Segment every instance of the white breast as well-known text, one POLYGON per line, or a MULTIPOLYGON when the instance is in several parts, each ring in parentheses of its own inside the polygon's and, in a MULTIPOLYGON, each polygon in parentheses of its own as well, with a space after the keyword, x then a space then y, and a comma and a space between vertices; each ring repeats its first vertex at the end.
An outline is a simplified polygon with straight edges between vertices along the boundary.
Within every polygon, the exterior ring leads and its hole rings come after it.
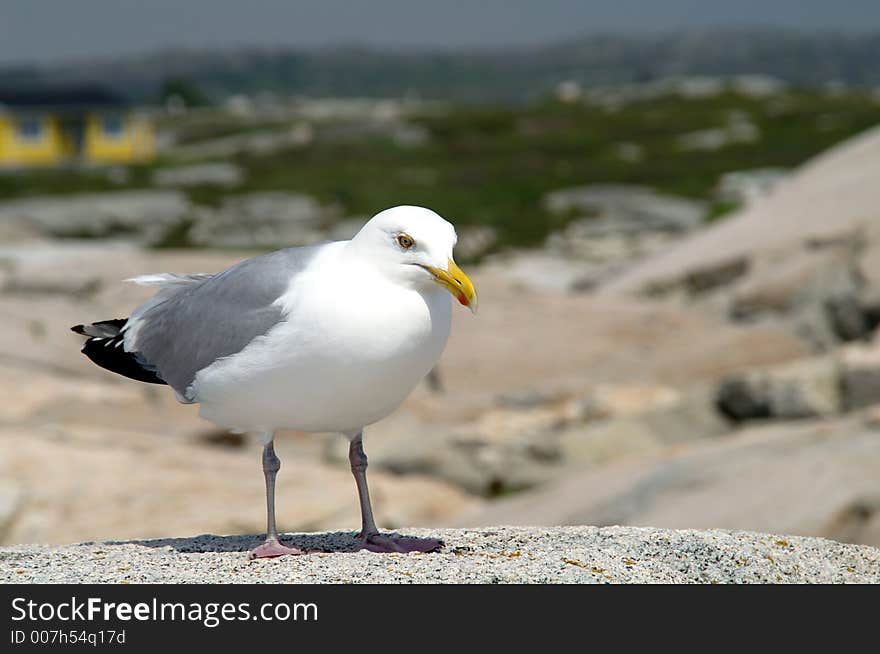
POLYGON ((439 359, 449 337, 451 317, 451 296, 439 287, 425 294, 393 284, 368 268, 343 265, 335 258, 299 277, 280 301, 288 313, 287 319, 246 347, 241 353, 219 360, 197 374, 192 387, 204 418, 225 427, 251 431, 290 428, 306 431, 353 432, 382 418, 397 408, 439 359))

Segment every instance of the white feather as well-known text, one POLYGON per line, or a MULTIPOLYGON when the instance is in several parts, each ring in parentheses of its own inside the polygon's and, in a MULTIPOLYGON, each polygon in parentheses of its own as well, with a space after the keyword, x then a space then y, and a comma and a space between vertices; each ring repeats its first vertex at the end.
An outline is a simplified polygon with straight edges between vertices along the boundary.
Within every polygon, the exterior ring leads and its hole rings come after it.
POLYGON ((126 279, 124 281, 143 286, 152 287, 184 286, 200 282, 212 276, 211 273, 153 273, 126 279))

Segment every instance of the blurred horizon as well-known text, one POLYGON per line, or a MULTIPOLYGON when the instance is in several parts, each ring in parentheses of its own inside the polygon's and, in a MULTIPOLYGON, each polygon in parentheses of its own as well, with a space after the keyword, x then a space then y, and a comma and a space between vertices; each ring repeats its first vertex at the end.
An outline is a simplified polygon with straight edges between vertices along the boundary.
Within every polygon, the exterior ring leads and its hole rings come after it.
POLYGON ((44 65, 78 60, 138 56, 182 48, 211 51, 256 48, 279 49, 313 49, 359 47, 392 51, 480 50, 548 45, 604 34, 636 36, 683 30, 710 30, 719 28, 782 29, 800 33, 826 32, 859 35, 880 29, 880 4, 859 0, 847 3, 846 11, 825 2, 779 2, 697 3, 686 0, 650 4, 629 0, 614 2, 578 2, 574 0, 551 0, 542 3, 492 0, 473 5, 382 0, 358 7, 337 0, 290 3, 262 0, 245 4, 229 1, 192 0, 183 4, 161 0, 147 4, 95 0, 66 4, 36 1, 10 0, 5 2, 0 30, 0 66, 44 65))

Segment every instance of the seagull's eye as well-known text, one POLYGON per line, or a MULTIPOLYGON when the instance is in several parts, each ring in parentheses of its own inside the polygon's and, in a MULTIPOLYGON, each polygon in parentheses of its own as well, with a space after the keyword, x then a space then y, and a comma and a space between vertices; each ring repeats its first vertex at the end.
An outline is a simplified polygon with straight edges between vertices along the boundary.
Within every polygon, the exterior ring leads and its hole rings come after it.
POLYGON ((397 236, 397 242, 399 246, 405 250, 412 248, 415 244, 414 239, 406 233, 402 233, 397 236))

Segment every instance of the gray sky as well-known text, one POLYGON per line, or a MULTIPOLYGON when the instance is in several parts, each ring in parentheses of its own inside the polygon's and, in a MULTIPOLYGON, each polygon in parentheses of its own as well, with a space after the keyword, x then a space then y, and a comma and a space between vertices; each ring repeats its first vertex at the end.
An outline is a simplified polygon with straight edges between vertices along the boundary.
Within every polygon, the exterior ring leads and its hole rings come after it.
POLYGON ((534 43, 601 30, 627 31, 725 25, 764 24, 803 29, 833 28, 847 30, 880 29, 880 0, 473 0, 271 0, 0 0, 0 64, 19 63, 147 51, 168 46, 219 47, 234 45, 266 45, 315 46, 354 42, 392 47, 421 47, 491 46, 534 43))

